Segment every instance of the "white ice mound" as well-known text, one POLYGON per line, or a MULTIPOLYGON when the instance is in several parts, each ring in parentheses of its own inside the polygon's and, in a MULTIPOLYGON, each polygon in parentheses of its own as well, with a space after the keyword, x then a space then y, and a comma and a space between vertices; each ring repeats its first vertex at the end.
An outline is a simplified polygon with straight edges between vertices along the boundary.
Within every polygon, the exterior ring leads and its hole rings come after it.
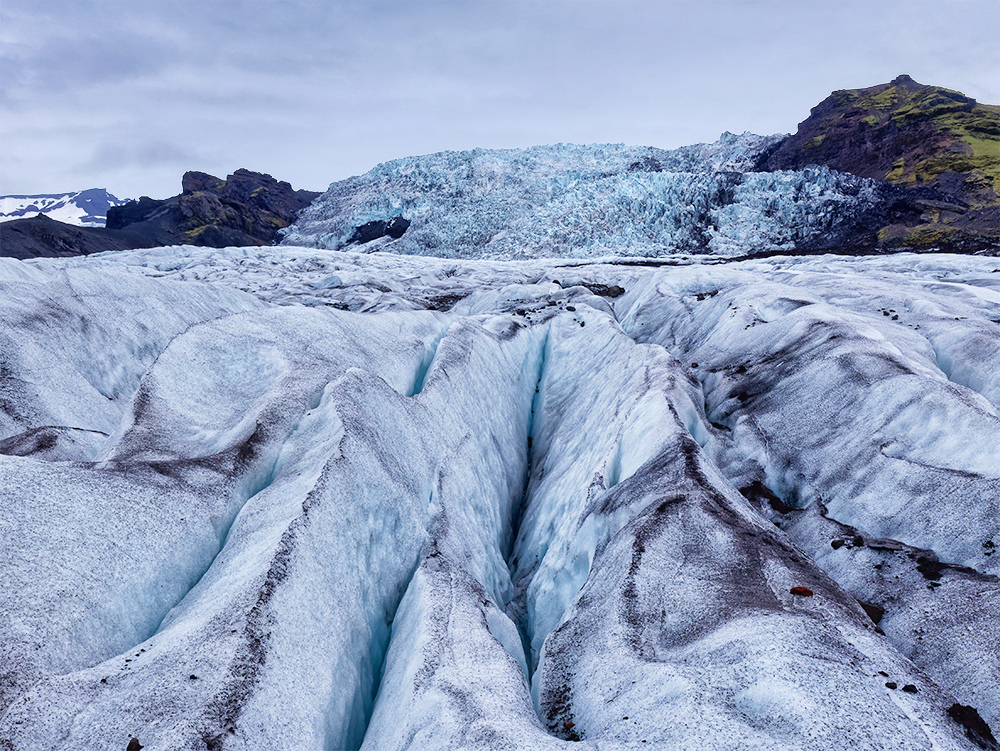
POLYGON ((364 175, 334 183, 287 232, 283 243, 333 249, 358 248, 454 258, 503 258, 627 256, 658 256, 677 252, 737 255, 812 246, 834 247, 839 234, 878 203, 876 182, 818 167, 795 172, 753 173, 755 160, 782 137, 726 134, 719 141, 671 150, 619 145, 555 145, 516 150, 474 150, 405 158, 381 164, 364 175))

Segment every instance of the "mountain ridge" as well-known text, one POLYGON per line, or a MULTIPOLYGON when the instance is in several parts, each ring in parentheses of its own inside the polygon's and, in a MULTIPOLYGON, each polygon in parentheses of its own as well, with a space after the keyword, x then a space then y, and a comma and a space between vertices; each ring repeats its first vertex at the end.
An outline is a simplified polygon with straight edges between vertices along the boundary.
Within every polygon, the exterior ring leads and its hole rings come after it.
POLYGON ((106 225, 101 227, 81 227, 56 221, 46 216, 17 219, 0 224, 0 256, 19 258, 73 256, 99 252, 180 244, 214 247, 264 245, 274 245, 278 230, 287 226, 318 193, 304 190, 294 191, 288 182, 279 181, 267 174, 238 169, 224 180, 205 173, 192 171, 183 174, 181 194, 161 201, 146 196, 108 208, 106 225))
POLYGON ((768 170, 799 169, 811 163, 909 188, 921 188, 936 191, 915 202, 921 210, 917 222, 890 224, 880 230, 878 241, 880 247, 970 246, 1000 244, 1000 106, 982 104, 959 92, 936 86, 920 84, 904 73, 890 82, 866 88, 837 90, 816 106, 795 133, 762 159, 760 168, 768 170))
POLYGON ((268 175, 241 169, 223 179, 199 171, 184 174, 181 194, 161 201, 145 197, 108 209, 107 228, 85 232, 40 221, 0 223, 0 255, 24 258, 176 244, 216 247, 278 244, 475 258, 595 257, 604 255, 654 257, 675 254, 753 255, 757 254, 837 252, 855 254, 913 251, 1000 253, 1000 106, 984 105, 956 91, 917 83, 903 74, 892 81, 864 89, 840 89, 819 103, 791 136, 723 135, 717 142, 666 150, 650 147, 557 144, 520 149, 449 151, 388 161, 363 174, 332 183, 325 193, 298 190, 268 175))

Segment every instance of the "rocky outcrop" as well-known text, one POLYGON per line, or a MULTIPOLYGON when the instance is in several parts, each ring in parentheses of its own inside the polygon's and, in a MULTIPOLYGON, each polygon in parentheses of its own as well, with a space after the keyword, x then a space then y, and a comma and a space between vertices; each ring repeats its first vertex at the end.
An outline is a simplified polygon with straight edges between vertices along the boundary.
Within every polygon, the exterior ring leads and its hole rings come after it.
POLYGON ((1000 106, 985 105, 956 91, 918 83, 904 74, 889 83, 862 89, 837 91, 811 110, 810 117, 772 153, 764 155, 759 166, 767 170, 797 170, 809 165, 819 165, 911 189, 903 202, 907 208, 879 230, 878 242, 881 249, 936 247, 957 250, 976 250, 1000 246, 1000 106))
POLYGON ((277 244, 279 230, 289 225, 295 218, 319 193, 293 189, 289 183, 276 180, 270 175, 239 169, 225 180, 200 172, 187 172, 182 178, 182 194, 163 200, 144 197, 108 209, 106 228, 78 227, 41 216, 0 223, 0 257, 29 258, 85 255, 106 251, 184 244, 211 247, 270 245, 277 244))
POLYGON ((347 244, 364 244, 383 237, 389 237, 393 239, 400 239, 412 222, 399 214, 388 220, 376 220, 365 223, 355 229, 347 244))
POLYGON ((202 172, 186 172, 182 180, 182 194, 160 202, 146 197, 109 211, 107 225, 110 230, 139 225, 161 244, 187 244, 216 247, 274 244, 278 238, 278 230, 288 226, 302 209, 320 193, 302 190, 295 191, 289 183, 276 180, 270 175, 239 169, 224 180, 202 172))

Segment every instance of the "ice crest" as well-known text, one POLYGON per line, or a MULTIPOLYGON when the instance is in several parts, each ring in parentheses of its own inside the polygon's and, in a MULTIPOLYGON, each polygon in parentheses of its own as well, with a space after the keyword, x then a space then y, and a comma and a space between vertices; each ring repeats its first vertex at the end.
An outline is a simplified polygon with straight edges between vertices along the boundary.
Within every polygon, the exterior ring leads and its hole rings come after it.
POLYGON ((618 144, 585 146, 566 144, 507 150, 478 149, 405 158, 381 164, 366 174, 332 184, 285 233, 284 244, 334 249, 354 249, 457 258, 502 258, 646 256, 686 253, 732 256, 826 244, 832 247, 858 217, 878 205, 876 182, 818 167, 791 172, 754 173, 756 161, 784 137, 725 134, 717 142, 667 150, 618 144), (387 232, 384 227, 397 221, 398 232, 387 232))

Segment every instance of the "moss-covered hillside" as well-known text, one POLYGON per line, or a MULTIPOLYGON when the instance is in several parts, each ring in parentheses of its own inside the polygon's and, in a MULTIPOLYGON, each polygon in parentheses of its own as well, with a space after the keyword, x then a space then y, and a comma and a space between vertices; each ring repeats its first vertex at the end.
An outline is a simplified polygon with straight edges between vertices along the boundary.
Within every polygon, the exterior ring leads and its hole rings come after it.
POLYGON ((761 165, 766 169, 797 169, 811 163, 911 188, 923 189, 913 195, 920 209, 918 220, 882 227, 880 245, 922 247, 934 246, 970 249, 1000 245, 1000 106, 984 105, 958 92, 939 87, 919 84, 903 74, 889 83, 862 89, 836 91, 812 110, 809 118, 761 165))

